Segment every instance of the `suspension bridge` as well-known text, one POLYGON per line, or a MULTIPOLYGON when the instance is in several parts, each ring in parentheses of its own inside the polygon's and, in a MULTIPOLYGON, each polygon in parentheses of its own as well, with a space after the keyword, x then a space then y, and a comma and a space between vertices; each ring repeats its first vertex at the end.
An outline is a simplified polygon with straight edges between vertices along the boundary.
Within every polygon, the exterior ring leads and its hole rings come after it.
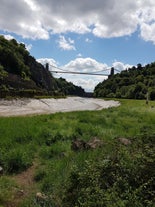
POLYGON ((115 68, 114 67, 101 70, 100 71, 88 72, 72 71, 63 69, 56 66, 52 65, 48 63, 47 63, 43 66, 52 73, 59 73, 63 74, 61 73, 68 74, 86 75, 99 76, 107 76, 109 77, 115 74, 115 72, 119 72, 117 73, 121 72, 121 71, 115 68), (50 71, 49 69, 50 67, 50 71))

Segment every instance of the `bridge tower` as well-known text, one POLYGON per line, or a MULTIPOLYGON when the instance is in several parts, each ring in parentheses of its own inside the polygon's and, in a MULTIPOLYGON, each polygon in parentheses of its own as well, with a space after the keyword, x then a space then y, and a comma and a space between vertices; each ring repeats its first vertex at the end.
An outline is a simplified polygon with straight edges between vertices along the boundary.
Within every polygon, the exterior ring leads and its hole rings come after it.
POLYGON ((48 70, 49 70, 49 63, 46 63, 45 65, 45 69, 48 70))
POLYGON ((107 77, 109 78, 113 76, 114 74, 114 70, 115 70, 113 66, 110 71, 110 75, 107 77))
POLYGON ((111 76, 114 75, 114 67, 112 67, 111 70, 110 74, 111 76))

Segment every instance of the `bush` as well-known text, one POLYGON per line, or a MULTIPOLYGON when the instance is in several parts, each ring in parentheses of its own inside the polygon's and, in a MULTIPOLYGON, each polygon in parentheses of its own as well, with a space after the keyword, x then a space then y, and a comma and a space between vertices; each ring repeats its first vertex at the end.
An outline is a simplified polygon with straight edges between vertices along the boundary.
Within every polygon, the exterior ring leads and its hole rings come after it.
POLYGON ((10 151, 9 152, 4 154, 3 160, 4 166, 4 170, 8 173, 18 173, 28 168, 32 163, 32 156, 28 155, 28 152, 23 149, 14 149, 10 151))
POLYGON ((94 161, 90 160, 85 162, 83 169, 79 169, 75 166, 71 173, 70 177, 66 185, 66 189, 63 206, 67 207, 71 206, 90 207, 104 206, 105 207, 124 207, 128 206, 133 207, 153 207, 155 193, 154 189, 155 173, 154 167, 155 161, 155 157, 153 152, 155 149, 155 147, 152 141, 152 137, 148 136, 144 136, 133 139, 133 144, 132 148, 120 145, 116 143, 115 149, 110 157, 104 158, 99 159, 94 161), (134 152, 134 143, 136 147, 134 152), (136 139, 139 139, 138 143, 136 139))

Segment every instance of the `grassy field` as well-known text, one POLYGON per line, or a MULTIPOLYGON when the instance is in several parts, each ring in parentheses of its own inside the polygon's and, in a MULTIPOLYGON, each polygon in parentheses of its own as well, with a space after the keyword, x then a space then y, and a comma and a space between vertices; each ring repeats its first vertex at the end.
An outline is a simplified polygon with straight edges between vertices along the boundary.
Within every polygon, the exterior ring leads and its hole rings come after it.
POLYGON ((100 111, 93 111, 61 113, 28 117, 18 117, 0 118, 0 165, 3 169, 3 173, 0 177, 0 207, 10 207, 14 206, 29 207, 102 207, 142 207, 146 206, 151 207, 155 206, 155 154, 155 102, 150 102, 146 106, 145 101, 133 100, 121 100, 121 106, 100 111), (95 137, 102 141, 102 146, 95 149, 82 149, 78 151, 72 150, 71 145, 72 141, 76 139, 83 140, 87 142, 95 137), (126 145, 120 142, 118 138, 126 138, 130 143, 126 145), (40 196, 35 196, 39 192, 40 196))

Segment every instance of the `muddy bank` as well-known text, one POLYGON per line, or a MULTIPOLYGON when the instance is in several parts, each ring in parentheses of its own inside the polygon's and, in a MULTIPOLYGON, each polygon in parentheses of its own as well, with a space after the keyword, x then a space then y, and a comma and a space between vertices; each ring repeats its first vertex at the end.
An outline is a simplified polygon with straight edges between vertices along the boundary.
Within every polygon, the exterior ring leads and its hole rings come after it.
POLYGON ((0 116, 21 116, 25 115, 42 114, 49 114, 59 112, 77 111, 90 110, 100 110, 104 108, 115 107, 119 106, 119 102, 111 100, 107 101, 100 99, 89 98, 73 97, 67 97, 69 98, 55 99, 23 99, 5 100, 1 99, 0 102, 0 116))

